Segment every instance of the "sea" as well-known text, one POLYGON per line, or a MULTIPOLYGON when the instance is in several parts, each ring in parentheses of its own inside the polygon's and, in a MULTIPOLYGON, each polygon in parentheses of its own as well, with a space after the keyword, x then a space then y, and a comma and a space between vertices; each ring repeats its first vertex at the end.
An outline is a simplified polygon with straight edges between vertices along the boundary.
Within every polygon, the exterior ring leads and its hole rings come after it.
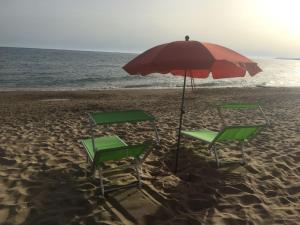
MULTIPOLYGON (((61 50, 45 49, 22 48, 0 47, 0 91, 31 90, 43 90, 47 91, 70 90, 91 90, 114 89, 137 88, 178 88, 183 86, 183 77, 174 76, 167 74, 155 74, 144 76, 128 75, 121 67, 138 55, 131 53, 119 53, 88 51, 61 50)), ((255 58, 250 58, 259 64, 263 71, 252 78, 249 74, 241 78, 220 79, 215 80, 210 77, 206 79, 195 79, 196 87, 300 87, 300 60, 294 60, 270 58, 255 58)))

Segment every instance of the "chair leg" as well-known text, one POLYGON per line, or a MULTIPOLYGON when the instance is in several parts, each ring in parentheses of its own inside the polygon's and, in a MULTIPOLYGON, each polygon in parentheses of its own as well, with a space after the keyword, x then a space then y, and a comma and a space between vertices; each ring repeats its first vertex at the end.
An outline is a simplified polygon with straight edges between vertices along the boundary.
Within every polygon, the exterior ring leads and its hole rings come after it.
POLYGON ((103 178, 102 168, 100 166, 99 171, 100 183, 102 196, 104 197, 105 189, 104 191, 103 178))
POLYGON ((156 140, 156 144, 159 145, 160 145, 160 139, 158 133, 157 128, 154 122, 151 123, 151 124, 155 132, 156 140))
POLYGON ((215 144, 212 148, 213 148, 213 151, 214 153, 217 166, 218 168, 219 166, 219 160, 216 148, 215 144))
POLYGON ((242 157, 241 164, 246 164, 246 160, 244 150, 244 142, 241 142, 241 147, 242 157))
POLYGON ((208 147, 209 152, 212 156, 213 152, 212 147, 208 147))
POLYGON ((138 181, 138 185, 140 189, 142 185, 141 178, 139 172, 139 162, 136 158, 135 163, 135 168, 138 181))
POLYGON ((86 155, 86 164, 85 177, 88 177, 89 169, 90 169, 89 166, 90 166, 89 163, 89 158, 87 152, 86 155))
POLYGON ((96 176, 95 174, 97 169, 94 164, 92 165, 91 166, 91 175, 94 179, 96 176))

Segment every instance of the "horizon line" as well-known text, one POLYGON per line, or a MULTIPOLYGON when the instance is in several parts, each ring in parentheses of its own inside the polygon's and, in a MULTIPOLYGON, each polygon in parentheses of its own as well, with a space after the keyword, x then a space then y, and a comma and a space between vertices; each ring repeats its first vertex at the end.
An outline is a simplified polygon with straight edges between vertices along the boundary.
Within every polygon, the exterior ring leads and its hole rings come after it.
MULTIPOLYGON (((52 50, 69 51, 73 51, 92 52, 96 52, 111 53, 130 54, 139 54, 143 52, 144 51, 120 51, 95 49, 80 49, 72 48, 74 49, 66 48, 58 48, 36 47, 18 46, 0 46, 0 48, 18 48, 31 49, 35 49, 52 50)), ((299 58, 297 57, 290 57, 274 56, 256 55, 248 55, 244 54, 249 57, 259 58, 263 58, 282 59, 290 59, 299 58)))

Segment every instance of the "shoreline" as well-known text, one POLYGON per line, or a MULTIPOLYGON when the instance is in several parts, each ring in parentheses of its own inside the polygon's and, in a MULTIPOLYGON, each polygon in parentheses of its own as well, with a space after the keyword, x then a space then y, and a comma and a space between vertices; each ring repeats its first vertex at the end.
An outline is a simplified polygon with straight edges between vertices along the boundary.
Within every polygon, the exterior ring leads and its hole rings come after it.
MULTIPOLYGON (((144 87, 116 88, 93 89, 48 89, 50 90, 44 89, 13 89, 1 89, 0 87, 0 93, 13 92, 82 92, 113 91, 124 91, 129 90, 127 91, 136 90, 141 91, 146 90, 144 91, 151 90, 181 90, 183 86, 179 86, 175 87, 144 87)), ((260 86, 247 86, 243 87, 233 86, 197 86, 196 85, 195 90, 208 89, 253 89, 257 88, 262 89, 300 89, 300 86, 262 86, 258 85, 260 86)), ((187 90, 192 89, 190 88, 192 87, 188 86, 186 88, 187 90)))

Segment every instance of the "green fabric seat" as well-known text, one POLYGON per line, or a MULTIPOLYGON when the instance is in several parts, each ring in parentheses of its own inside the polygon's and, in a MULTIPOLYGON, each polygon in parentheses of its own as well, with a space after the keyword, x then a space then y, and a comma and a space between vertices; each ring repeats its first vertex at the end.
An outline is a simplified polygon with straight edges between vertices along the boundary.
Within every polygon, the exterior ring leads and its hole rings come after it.
MULTIPOLYGON (((117 136, 115 135, 113 136, 107 136, 94 138, 95 149, 97 149, 94 152, 93 143, 93 139, 91 138, 82 140, 82 144, 84 145, 85 149, 89 156, 92 161, 94 161, 95 156, 95 152, 100 151, 103 155, 107 155, 106 153, 110 151, 110 149, 127 146, 127 144, 117 136)), ((104 158, 103 161, 105 161, 104 158)))
POLYGON ((93 142, 92 138, 82 140, 82 144, 84 145, 85 149, 89 156, 91 160, 97 166, 102 162, 108 161, 111 160, 119 160, 123 158, 130 157, 138 158, 141 154, 143 154, 149 145, 149 143, 145 143, 141 144, 133 145, 128 146, 123 140, 118 137, 119 136, 113 135, 115 136, 107 136, 94 138, 95 150, 94 150, 92 141, 93 142))
POLYGON ((210 142, 209 143, 213 141, 218 134, 218 132, 216 132, 206 129, 199 129, 201 130, 186 131, 182 131, 182 134, 184 134, 188 136, 194 137, 195 138, 200 139, 206 142, 210 142))
POLYGON ((218 166, 219 166, 219 162, 218 155, 216 149, 215 144, 219 142, 227 142, 238 141, 242 143, 242 148, 241 148, 243 159, 243 164, 245 161, 243 146, 244 141, 248 140, 260 132, 264 126, 265 125, 250 125, 248 126, 230 126, 224 127, 221 131, 217 132, 206 129, 195 130, 191 131, 182 131, 182 134, 191 137, 204 141, 208 143, 209 143, 209 149, 213 149, 215 156, 216 161, 218 166))
MULTIPOLYGON (((103 180, 103 172, 113 171, 109 169, 103 170, 103 163, 107 161, 115 161, 131 157, 134 159, 132 163, 124 166, 120 166, 117 168, 123 168, 134 167, 136 171, 139 187, 141 184, 141 179, 139 173, 139 165, 143 162, 150 152, 150 147, 152 146, 152 142, 145 142, 141 144, 127 145, 121 138, 116 135, 108 136, 90 138, 82 140, 81 141, 84 147, 87 157, 92 164, 94 169, 99 169, 101 188, 102 195, 103 197, 106 191, 110 191, 115 189, 104 189, 103 180)), ((130 186, 129 184, 124 186, 130 186)))

